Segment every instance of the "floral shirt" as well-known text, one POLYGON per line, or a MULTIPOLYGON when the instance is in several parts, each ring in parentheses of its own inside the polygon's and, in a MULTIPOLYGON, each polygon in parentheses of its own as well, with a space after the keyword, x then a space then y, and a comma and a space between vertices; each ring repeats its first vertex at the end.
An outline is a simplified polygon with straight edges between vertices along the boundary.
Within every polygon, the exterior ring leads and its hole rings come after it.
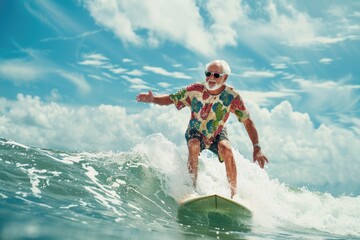
POLYGON ((171 99, 179 110, 187 106, 191 108, 191 118, 189 122, 188 129, 195 129, 202 134, 205 145, 209 147, 215 138, 222 130, 231 112, 235 114, 239 121, 242 122, 249 118, 249 113, 245 107, 243 101, 238 92, 231 87, 226 85, 225 89, 220 93, 216 95, 211 95, 202 83, 195 83, 173 94, 169 94, 171 99))

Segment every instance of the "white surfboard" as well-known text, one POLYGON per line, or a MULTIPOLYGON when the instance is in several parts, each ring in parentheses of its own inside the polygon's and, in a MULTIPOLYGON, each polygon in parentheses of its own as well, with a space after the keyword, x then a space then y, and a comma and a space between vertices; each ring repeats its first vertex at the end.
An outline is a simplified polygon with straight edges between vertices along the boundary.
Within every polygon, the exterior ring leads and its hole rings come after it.
POLYGON ((235 201, 226 197, 215 194, 211 195, 200 196, 187 198, 186 198, 179 203, 182 208, 186 208, 194 212, 200 213, 217 213, 234 218, 251 218, 252 214, 251 210, 245 205, 235 201))

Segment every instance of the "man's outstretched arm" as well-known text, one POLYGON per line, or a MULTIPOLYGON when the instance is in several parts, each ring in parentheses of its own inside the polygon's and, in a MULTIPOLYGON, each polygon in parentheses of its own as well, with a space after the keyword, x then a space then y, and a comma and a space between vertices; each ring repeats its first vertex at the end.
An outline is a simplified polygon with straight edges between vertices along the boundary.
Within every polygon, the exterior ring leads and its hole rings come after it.
POLYGON ((140 102, 152 103, 160 105, 168 105, 173 104, 173 101, 171 100, 169 95, 164 95, 154 96, 151 90, 147 93, 141 93, 137 95, 136 99, 139 103, 140 102))

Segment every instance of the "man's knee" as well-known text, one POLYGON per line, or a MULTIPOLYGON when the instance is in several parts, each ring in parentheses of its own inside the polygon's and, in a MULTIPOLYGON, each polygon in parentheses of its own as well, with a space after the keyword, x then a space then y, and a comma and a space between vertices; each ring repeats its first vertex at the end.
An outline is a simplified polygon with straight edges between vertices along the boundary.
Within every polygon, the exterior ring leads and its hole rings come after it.
POLYGON ((194 139, 189 139, 188 142, 188 146, 189 152, 196 153, 200 153, 200 140, 196 138, 192 138, 194 139))
POLYGON ((226 140, 223 140, 219 142, 218 147, 219 154, 224 158, 229 157, 227 156, 232 156, 232 151, 231 147, 230 142, 226 140))

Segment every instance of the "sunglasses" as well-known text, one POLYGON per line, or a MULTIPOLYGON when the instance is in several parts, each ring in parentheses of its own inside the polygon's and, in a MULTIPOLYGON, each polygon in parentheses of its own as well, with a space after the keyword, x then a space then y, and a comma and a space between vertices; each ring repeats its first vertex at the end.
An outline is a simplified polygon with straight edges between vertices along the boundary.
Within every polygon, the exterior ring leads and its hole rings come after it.
POLYGON ((213 72, 205 71, 205 75, 206 77, 210 77, 212 74, 215 78, 219 78, 223 76, 224 75, 226 75, 226 73, 217 73, 213 72))

